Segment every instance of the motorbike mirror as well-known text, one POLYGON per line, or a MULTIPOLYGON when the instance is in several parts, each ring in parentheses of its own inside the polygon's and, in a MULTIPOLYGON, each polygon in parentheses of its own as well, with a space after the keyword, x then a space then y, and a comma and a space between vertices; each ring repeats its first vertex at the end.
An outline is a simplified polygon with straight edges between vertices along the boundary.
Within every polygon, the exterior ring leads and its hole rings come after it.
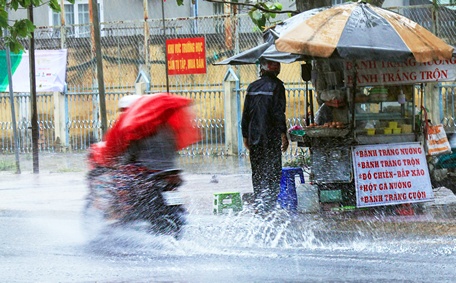
POLYGON ((304 81, 310 81, 311 79, 312 64, 309 62, 310 63, 302 64, 301 67, 301 76, 304 81))

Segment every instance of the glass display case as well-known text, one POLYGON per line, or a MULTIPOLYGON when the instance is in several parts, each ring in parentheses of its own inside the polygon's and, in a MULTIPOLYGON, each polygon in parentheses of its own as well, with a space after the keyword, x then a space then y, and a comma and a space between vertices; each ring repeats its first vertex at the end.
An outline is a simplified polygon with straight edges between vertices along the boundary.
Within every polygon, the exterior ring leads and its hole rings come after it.
POLYGON ((415 118, 415 104, 412 85, 410 89, 402 87, 380 87, 362 88, 356 93, 354 104, 355 109, 354 113, 355 127, 354 131, 356 140, 361 144, 376 143, 406 142, 415 140, 414 130, 415 118))

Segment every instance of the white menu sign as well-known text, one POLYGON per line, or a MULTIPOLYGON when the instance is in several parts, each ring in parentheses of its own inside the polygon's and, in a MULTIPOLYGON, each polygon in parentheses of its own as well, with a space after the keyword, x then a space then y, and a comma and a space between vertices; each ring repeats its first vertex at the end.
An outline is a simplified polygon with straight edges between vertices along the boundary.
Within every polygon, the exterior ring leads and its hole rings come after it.
POLYGON ((412 143, 380 144, 356 146, 352 149, 357 205, 357 207, 366 207, 430 201, 434 199, 424 148, 420 143, 412 143))

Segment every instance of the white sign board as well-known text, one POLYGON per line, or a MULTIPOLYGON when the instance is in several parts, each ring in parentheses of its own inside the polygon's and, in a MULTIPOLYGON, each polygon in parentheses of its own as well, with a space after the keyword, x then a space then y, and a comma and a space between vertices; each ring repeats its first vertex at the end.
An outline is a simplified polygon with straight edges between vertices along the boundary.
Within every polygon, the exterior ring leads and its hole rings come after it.
POLYGON ((380 144, 356 146, 352 149, 357 205, 357 207, 366 207, 430 201, 434 199, 425 153, 423 146, 419 143, 398 143, 394 144, 380 144))
MULTIPOLYGON (((67 53, 67 49, 62 49, 58 50, 35 50, 36 92, 52 92, 54 91, 63 92, 66 79, 67 53)), ((14 53, 10 54, 11 58, 12 78, 13 92, 21 92, 30 93, 30 79, 29 54, 27 51, 16 54, 14 53)), ((4 50, 3 52, 0 52, 0 61, 3 67, 3 71, 0 71, 0 92, 7 92, 9 88, 6 65, 6 54, 4 50)))
MULTIPOLYGON (((357 86, 386 85, 390 85, 411 84, 425 82, 435 82, 454 81, 456 78, 456 57, 448 60, 436 60, 425 63, 417 63, 415 59, 411 58, 404 62, 369 61, 356 61, 356 68, 357 86)), ((344 65, 345 81, 348 86, 353 86, 354 76, 355 63, 351 61, 344 61, 344 65)))

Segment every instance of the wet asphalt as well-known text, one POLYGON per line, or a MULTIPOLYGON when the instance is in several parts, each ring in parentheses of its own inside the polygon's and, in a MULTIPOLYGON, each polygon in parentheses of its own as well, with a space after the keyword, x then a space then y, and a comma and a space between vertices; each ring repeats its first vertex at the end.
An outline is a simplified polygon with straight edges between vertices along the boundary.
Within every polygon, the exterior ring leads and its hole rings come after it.
MULTIPOLYGON (((47 201, 53 205, 48 209, 59 210, 59 204, 65 204, 65 209, 72 205, 75 210, 80 208, 86 193, 85 175, 88 170, 85 153, 39 153, 39 174, 33 173, 33 162, 31 154, 20 154, 20 164, 21 174, 16 174, 15 162, 15 155, 0 155, 0 166, 4 166, 0 172, 0 192, 3 196, 0 209, 28 210, 47 201), (18 195, 37 196, 24 198, 18 195)), ((353 211, 325 211, 305 215, 298 213, 298 216, 308 217, 320 220, 324 224, 322 230, 326 231, 337 231, 338 234, 353 231, 357 233, 361 231, 390 234, 410 233, 420 235, 434 235, 449 236, 456 235, 456 197, 448 188, 434 188, 435 200, 415 207, 415 215, 392 215, 380 210, 372 211, 357 210, 353 211)), ((225 156, 180 156, 178 160, 179 167, 184 170, 183 176, 185 182, 181 189, 188 201, 187 205, 190 213, 205 215, 213 215, 213 208, 214 194, 222 192, 238 192, 241 194, 252 193, 249 158, 225 156)))

